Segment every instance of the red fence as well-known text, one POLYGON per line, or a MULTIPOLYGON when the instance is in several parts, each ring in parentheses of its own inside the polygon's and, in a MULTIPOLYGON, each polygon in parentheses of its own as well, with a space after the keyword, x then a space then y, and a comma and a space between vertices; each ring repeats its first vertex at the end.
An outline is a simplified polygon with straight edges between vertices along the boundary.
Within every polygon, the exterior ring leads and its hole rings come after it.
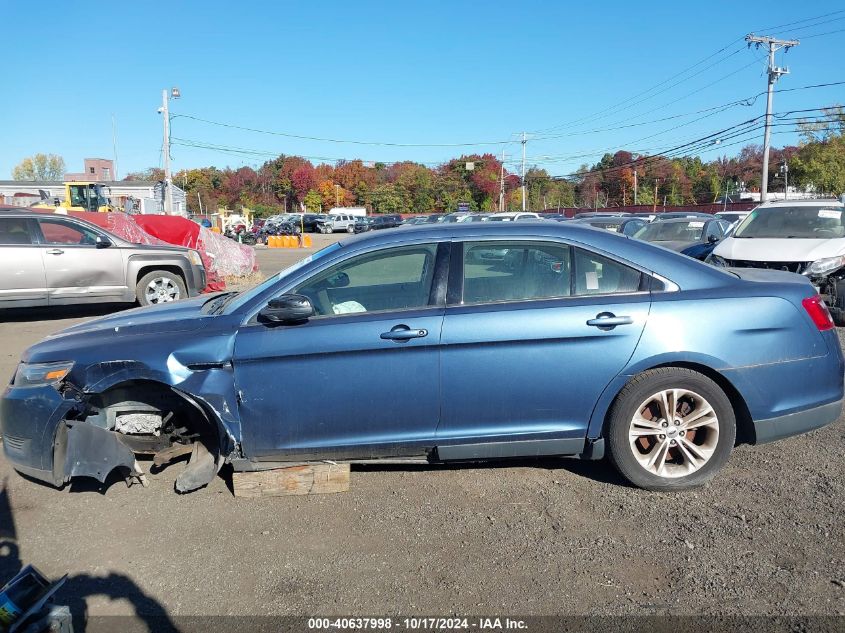
POLYGON ((604 213, 632 212, 639 213, 653 213, 658 214, 666 212, 693 211, 707 213, 715 213, 723 211, 748 211, 758 206, 760 202, 738 202, 725 204, 720 203, 693 205, 657 205, 656 209, 651 205, 632 205, 613 207, 585 208, 561 207, 554 207, 545 209, 537 213, 558 213, 571 217, 578 213, 587 213, 591 212, 604 213))

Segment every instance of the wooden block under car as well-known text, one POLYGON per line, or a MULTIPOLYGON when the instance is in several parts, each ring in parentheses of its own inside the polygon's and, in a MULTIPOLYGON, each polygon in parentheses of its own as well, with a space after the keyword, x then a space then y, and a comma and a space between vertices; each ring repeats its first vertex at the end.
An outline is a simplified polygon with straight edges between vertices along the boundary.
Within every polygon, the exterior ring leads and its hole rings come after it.
POLYGON ((350 482, 350 464, 307 464, 271 470, 254 472, 233 472, 233 489, 235 497, 287 496, 292 495, 327 494, 349 491, 350 482))

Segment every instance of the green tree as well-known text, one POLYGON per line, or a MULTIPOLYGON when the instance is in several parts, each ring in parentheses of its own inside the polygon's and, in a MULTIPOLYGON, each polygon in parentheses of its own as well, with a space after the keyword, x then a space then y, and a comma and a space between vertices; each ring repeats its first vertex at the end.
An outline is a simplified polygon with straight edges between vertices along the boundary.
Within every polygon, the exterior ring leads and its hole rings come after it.
POLYGON ((317 213, 321 212, 322 198, 319 192, 311 188, 305 195, 303 201, 305 207, 308 212, 317 213))
POLYGON ((817 192, 838 195, 845 192, 845 136, 834 136, 823 142, 809 143, 803 146, 790 162, 790 173, 793 177, 796 184, 814 188, 817 192))
POLYGON ((62 180, 65 170, 65 163, 63 158, 58 155, 37 153, 31 157, 24 158, 18 165, 13 168, 12 175, 13 179, 17 181, 51 181, 62 180))
POLYGON ((391 183, 388 183, 375 186, 369 193, 369 197, 368 201, 375 213, 400 213, 406 211, 408 207, 406 196, 408 195, 399 187, 391 183))

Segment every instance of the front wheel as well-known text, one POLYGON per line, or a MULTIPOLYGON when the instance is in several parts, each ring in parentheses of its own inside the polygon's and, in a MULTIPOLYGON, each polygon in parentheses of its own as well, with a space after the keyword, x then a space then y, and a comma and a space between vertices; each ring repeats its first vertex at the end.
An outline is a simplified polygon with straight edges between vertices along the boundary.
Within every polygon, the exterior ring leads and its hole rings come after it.
POLYGON ((188 296, 184 282, 178 274, 160 270, 148 273, 139 280, 136 287, 136 295, 139 305, 144 306, 177 301, 188 296))
POLYGON ((607 436, 611 461, 623 476, 635 486, 654 491, 683 490, 700 486, 710 480, 727 462, 735 442, 736 420, 732 405, 723 390, 709 378, 697 372, 685 368, 667 367, 646 371, 632 379, 620 392, 610 410, 607 436))

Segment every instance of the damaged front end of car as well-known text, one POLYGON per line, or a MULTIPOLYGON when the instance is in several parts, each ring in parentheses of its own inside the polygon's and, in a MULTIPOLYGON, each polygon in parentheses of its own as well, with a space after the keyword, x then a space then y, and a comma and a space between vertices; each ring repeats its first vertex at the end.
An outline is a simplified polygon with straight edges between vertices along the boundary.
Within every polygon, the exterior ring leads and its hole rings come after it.
POLYGON ((139 361, 108 361, 71 369, 73 363, 22 363, 0 402, 4 452, 17 470, 23 474, 60 487, 76 477, 92 477, 104 484, 115 469, 128 481, 148 484, 138 456, 152 456, 153 468, 160 468, 181 457, 188 456, 187 466, 176 478, 175 488, 179 492, 188 492, 203 487, 212 481, 229 456, 237 451, 239 430, 230 362, 202 362, 187 366, 170 355, 165 367, 155 368, 139 361))

